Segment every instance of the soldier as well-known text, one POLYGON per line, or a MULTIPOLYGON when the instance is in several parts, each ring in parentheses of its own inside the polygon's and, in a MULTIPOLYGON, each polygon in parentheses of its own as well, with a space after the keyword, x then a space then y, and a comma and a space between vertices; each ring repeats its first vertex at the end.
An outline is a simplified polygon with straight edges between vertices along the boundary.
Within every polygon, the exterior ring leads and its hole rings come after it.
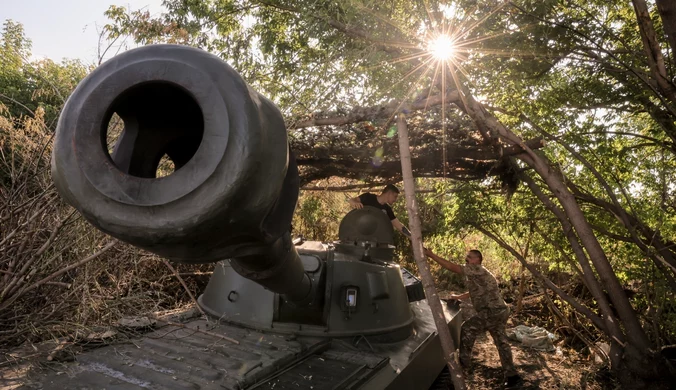
POLYGON ((394 228, 406 236, 410 238, 411 234, 408 228, 401 223, 396 217, 391 207, 396 201, 400 192, 398 188, 392 184, 388 184, 382 191, 380 195, 376 195, 368 192, 362 194, 357 197, 348 200, 349 204, 354 208, 361 208, 364 206, 370 206, 380 209, 387 214, 394 228))
POLYGON ((506 379, 506 388, 514 387, 521 384, 522 380, 515 369, 510 345, 505 330, 506 323, 509 315, 509 309, 502 298, 495 278, 487 269, 482 266, 482 253, 477 250, 470 250, 467 254, 465 260, 466 264, 462 266, 448 261, 433 253, 425 247, 424 254, 437 262, 443 267, 453 272, 464 275, 469 292, 458 295, 451 295, 451 299, 463 300, 470 297, 474 308, 477 314, 464 321, 461 328, 460 363, 467 369, 471 362, 472 349, 477 336, 485 331, 489 331, 497 348, 506 379))

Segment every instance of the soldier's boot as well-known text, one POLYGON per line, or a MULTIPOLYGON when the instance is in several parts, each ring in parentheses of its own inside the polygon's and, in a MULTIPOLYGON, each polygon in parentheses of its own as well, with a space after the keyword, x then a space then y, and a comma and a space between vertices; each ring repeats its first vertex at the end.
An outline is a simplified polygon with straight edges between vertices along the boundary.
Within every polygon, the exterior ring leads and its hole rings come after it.
POLYGON ((508 376, 504 384, 504 388, 507 389, 516 389, 520 388, 523 384, 523 380, 520 375, 516 374, 513 375, 509 376, 508 376))
POLYGON ((471 357, 467 357, 461 356, 459 360, 460 362, 461 368, 462 366, 463 371, 467 371, 471 366, 471 357))

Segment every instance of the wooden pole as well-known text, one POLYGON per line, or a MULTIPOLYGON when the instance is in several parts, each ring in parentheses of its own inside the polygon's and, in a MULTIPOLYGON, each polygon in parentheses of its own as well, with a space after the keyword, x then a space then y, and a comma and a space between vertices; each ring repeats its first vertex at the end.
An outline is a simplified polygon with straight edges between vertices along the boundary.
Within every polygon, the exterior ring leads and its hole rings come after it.
POLYGON ((415 194, 415 184, 413 176, 407 124, 403 113, 399 113, 397 121, 398 135, 406 204, 409 220, 414 258, 417 263, 426 297, 432 313, 440 340, 444 356, 450 370, 452 380, 455 390, 462 390, 466 389, 463 373, 459 361, 457 352, 453 342, 438 294, 434 285, 434 281, 423 253, 421 226, 415 194))

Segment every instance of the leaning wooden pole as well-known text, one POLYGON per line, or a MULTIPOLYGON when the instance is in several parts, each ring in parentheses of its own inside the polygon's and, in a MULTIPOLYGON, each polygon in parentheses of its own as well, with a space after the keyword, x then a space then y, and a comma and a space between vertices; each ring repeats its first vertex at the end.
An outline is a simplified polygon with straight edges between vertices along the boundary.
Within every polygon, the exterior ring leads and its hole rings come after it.
POLYGON ((423 248, 421 228, 421 223, 419 218, 417 202, 415 196, 415 184, 412 171, 411 158, 407 126, 404 114, 399 112, 397 122, 401 162, 406 204, 409 220, 414 257, 418 267, 426 297, 432 313, 440 340, 445 359, 450 369, 452 380, 455 390, 466 389, 463 373, 459 361, 457 352, 447 324, 442 305, 435 287, 433 278, 423 254, 423 248))

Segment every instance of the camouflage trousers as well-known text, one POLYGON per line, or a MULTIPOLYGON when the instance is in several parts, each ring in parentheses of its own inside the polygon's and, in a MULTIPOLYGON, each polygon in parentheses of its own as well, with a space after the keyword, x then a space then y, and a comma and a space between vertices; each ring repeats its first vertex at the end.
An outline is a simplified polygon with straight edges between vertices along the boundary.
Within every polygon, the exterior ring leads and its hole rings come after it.
POLYGON ((470 365, 473 346, 478 335, 486 331, 490 333, 497 348, 501 362, 503 368, 507 377, 517 373, 515 369, 510 345, 505 330, 506 324, 509 314, 509 308, 504 309, 493 309, 483 310, 479 312, 474 316, 464 321, 461 327, 460 358, 461 363, 466 367, 470 365))

